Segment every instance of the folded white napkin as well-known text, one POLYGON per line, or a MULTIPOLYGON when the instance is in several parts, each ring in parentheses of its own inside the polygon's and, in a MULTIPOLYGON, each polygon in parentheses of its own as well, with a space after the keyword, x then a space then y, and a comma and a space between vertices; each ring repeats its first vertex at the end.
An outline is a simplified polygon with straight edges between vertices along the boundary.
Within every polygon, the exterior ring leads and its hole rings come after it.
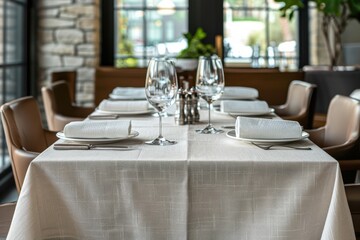
POLYGON ((131 132, 131 121, 119 120, 98 120, 96 121, 76 121, 66 124, 63 131, 65 136, 69 138, 116 138, 127 137, 131 132))
POLYGON ((269 107, 267 103, 264 101, 234 101, 229 100, 225 101, 221 101, 220 105, 220 109, 222 112, 237 113, 265 113, 269 111, 269 107))
POLYGON ((98 109, 103 111, 114 112, 129 112, 147 111, 149 108, 149 103, 146 101, 119 101, 103 100, 99 105, 98 109))
POLYGON ((241 87, 232 87, 226 86, 224 89, 224 91, 220 99, 254 99, 258 98, 258 94, 259 96, 258 90, 254 89, 255 88, 241 87))
POLYGON ((111 96, 112 97, 118 99, 146 99, 145 91, 144 88, 130 87, 117 87, 112 91, 111 96))
POLYGON ((245 117, 237 117, 236 121, 235 126, 236 137, 242 138, 259 139, 276 139, 297 138, 301 138, 302 134, 302 128, 298 122, 294 121, 285 120, 269 119, 253 118, 245 117))

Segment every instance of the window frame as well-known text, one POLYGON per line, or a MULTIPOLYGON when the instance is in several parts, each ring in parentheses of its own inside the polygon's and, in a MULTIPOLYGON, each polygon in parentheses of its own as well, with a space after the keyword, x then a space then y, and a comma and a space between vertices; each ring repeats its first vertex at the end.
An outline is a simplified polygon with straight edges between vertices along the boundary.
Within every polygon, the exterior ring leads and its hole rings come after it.
MULTIPOLYGON (((37 94, 37 83, 35 79, 36 71, 36 46, 35 48, 36 36, 36 9, 34 0, 3 0, 3 34, 2 38, 4 43, 6 42, 7 33, 6 24, 6 15, 7 5, 9 2, 22 7, 23 15, 22 21, 23 31, 22 47, 23 51, 21 54, 21 58, 19 61, 8 63, 5 61, 0 64, 0 68, 2 71, 2 89, 0 90, 2 94, 1 99, 1 104, 13 100, 13 98, 10 99, 6 98, 7 89, 6 88, 6 71, 10 70, 14 67, 22 67, 22 74, 21 79, 19 79, 20 86, 18 86, 19 92, 14 98, 31 95, 36 96, 37 94)), ((2 151, 0 161, 4 167, 0 168, 0 192, 4 192, 14 184, 10 162, 5 166, 5 163, 8 159, 7 148, 4 131, 1 131, 1 138, 2 140, 1 145, 2 151)), ((6 44, 3 45, 3 58, 6 59, 6 44)))
MULTIPOLYGON (((189 5, 189 13, 188 26, 189 32, 195 32, 198 27, 202 27, 207 34, 207 36, 204 41, 206 43, 210 43, 215 45, 215 36, 219 35, 223 36, 224 29, 223 28, 223 15, 224 11, 223 6, 223 1, 213 0, 197 0, 195 1, 189 0, 188 7, 189 5)), ((108 1, 103 1, 101 9, 102 17, 101 25, 102 29, 106 29, 106 31, 101 31, 101 57, 100 62, 101 66, 115 66, 115 13, 114 9, 115 7, 115 0, 106 0, 108 1), (110 12, 114 14, 107 14, 110 12)), ((303 0, 304 8, 297 10, 299 11, 298 32, 298 52, 298 67, 299 69, 309 64, 309 43, 308 0, 303 0)))

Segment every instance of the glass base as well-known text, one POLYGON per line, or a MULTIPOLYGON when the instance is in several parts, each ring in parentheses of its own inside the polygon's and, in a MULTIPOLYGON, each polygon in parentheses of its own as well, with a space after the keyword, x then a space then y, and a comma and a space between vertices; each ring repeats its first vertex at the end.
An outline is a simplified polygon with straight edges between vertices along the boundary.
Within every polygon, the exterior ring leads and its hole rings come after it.
POLYGON ((176 141, 168 140, 163 137, 157 137, 157 138, 151 141, 145 142, 146 144, 151 145, 157 145, 162 146, 173 145, 177 143, 176 141))
POLYGON ((219 130, 215 128, 211 125, 209 125, 203 129, 199 130, 196 130, 197 133, 202 134, 219 134, 224 132, 223 130, 219 130))
POLYGON ((167 112, 163 111, 165 112, 158 112, 151 115, 154 117, 159 117, 159 114, 161 114, 161 117, 169 117, 170 116, 167 112))

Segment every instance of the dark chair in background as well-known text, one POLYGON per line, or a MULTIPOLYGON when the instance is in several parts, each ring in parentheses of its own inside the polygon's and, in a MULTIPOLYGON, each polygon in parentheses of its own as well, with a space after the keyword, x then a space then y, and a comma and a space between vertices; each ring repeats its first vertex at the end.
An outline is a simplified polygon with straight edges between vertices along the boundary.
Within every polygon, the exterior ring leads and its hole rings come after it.
POLYGON ((54 83, 49 87, 42 87, 42 94, 44 105, 47 122, 50 130, 55 131, 59 131, 63 130, 64 126, 68 123, 72 121, 81 121, 94 111, 94 107, 84 107, 75 105, 71 100, 69 88, 67 82, 63 81, 59 81, 54 83))
MULTIPOLYGON (((360 184, 357 180, 357 183, 345 184, 345 190, 347 199, 352 217, 353 222, 356 236, 356 239, 360 239, 360 184)), ((341 169, 347 171, 357 171, 359 175, 360 173, 360 159, 357 159, 353 160, 341 160, 339 161, 341 169)))
POLYGON ((72 103, 76 103, 76 86, 77 72, 75 71, 62 71, 60 72, 52 72, 51 77, 51 83, 54 83, 58 81, 63 81, 67 82, 69 86, 70 98, 72 103))
POLYGON ((41 118, 40 111, 36 100, 32 97, 23 97, 5 104, 1 106, 1 116, 11 163, 17 189, 20 192, 30 162, 44 150, 57 140, 56 134, 43 128, 41 118))
POLYGON ((316 98, 316 85, 301 81, 295 80, 290 83, 288 91, 286 103, 282 105, 273 106, 277 115, 284 119, 298 121, 303 127, 307 129, 311 129, 314 115, 316 98))

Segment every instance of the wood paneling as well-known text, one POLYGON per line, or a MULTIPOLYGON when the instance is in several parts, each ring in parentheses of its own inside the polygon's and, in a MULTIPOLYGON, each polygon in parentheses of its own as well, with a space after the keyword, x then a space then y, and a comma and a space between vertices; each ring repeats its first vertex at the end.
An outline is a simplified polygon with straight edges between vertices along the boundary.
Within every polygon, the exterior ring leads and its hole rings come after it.
MULTIPOLYGON (((276 105, 284 103, 286 99, 288 86, 292 80, 303 80, 303 72, 280 72, 276 69, 252 69, 230 68, 225 68, 224 72, 226 84, 228 86, 237 86, 252 87, 258 89, 259 93, 259 98, 266 101, 271 105, 276 105)), ((108 97, 109 93, 117 86, 128 87, 144 87, 147 68, 123 68, 101 67, 96 69, 95 90, 95 105, 99 104, 101 100, 108 97)), ((184 81, 191 75, 192 79, 189 85, 193 87, 195 72, 179 72, 179 75, 183 76, 184 81)), ((180 82, 178 86, 182 86, 180 82)))

